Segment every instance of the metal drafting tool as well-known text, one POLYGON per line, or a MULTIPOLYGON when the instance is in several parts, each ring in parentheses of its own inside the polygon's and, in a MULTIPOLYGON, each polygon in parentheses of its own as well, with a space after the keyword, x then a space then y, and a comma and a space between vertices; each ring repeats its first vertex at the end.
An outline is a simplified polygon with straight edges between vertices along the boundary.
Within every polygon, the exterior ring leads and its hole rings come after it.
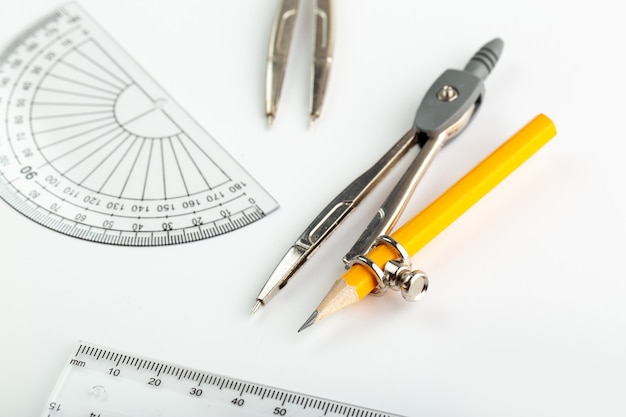
POLYGON ((337 279, 325 297, 299 330, 303 330, 346 307, 355 303, 370 294, 380 295, 389 289, 398 291, 406 301, 417 301, 426 293, 429 281, 427 275, 422 271, 413 269, 411 257, 415 254, 520 166, 556 135, 556 128, 552 120, 543 114, 539 114, 471 170, 418 214, 388 236, 380 236, 372 250, 365 254, 356 256, 350 263, 347 271, 337 279))
POLYGON ((482 102, 484 93, 484 80, 493 68, 502 53, 503 41, 496 38, 485 45, 473 56, 463 70, 446 70, 430 87, 418 108, 413 126, 381 159, 350 184, 325 207, 288 250, 258 295, 253 313, 269 302, 330 234, 362 200, 365 196, 413 146, 421 146, 420 151, 382 205, 355 244, 343 259, 347 265, 357 256, 367 254, 379 236, 389 234, 412 193, 441 147, 461 132, 468 124, 482 102))
POLYGON ((15 39, 0 55, 0 112, 3 124, 0 134, 0 197, 22 214, 47 227, 68 235, 95 242, 128 246, 156 246, 195 241, 220 235, 252 223, 278 207, 276 201, 196 122, 77 4, 70 3, 44 17, 15 39))
MULTIPOLYGON (((265 106, 268 125, 271 126, 276 114, 284 78, 299 5, 299 0, 280 0, 273 22, 268 53, 266 79, 266 95, 265 106)), ((312 77, 312 85, 310 115, 311 124, 319 118, 327 88, 333 56, 334 42, 334 30, 335 20, 333 12, 333 0, 315 0, 315 26, 312 77)))
POLYGON ((271 416, 313 417, 322 416, 396 417, 400 416, 309 395, 271 387, 176 365, 166 362, 106 348, 80 341, 77 347, 68 359, 56 385, 40 417, 82 417, 86 416, 131 417, 195 417, 218 416, 222 417, 255 416, 271 416))

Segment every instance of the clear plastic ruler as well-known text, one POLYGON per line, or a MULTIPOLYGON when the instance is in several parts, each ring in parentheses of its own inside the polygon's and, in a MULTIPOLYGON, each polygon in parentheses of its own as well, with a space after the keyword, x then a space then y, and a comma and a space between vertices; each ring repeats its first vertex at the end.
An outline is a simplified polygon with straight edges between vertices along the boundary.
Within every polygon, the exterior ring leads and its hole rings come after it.
POLYGON ((281 416, 300 417, 304 416, 395 417, 399 416, 317 397, 235 379, 101 347, 80 341, 76 349, 68 360, 55 388, 42 413, 41 417, 192 417, 281 416))
POLYGON ((48 15, 24 31, 0 55, 0 197, 22 214, 51 229, 79 238, 102 243, 133 246, 167 245, 209 238, 243 227, 263 217, 278 206, 275 200, 197 123, 91 18, 76 4, 70 3, 48 15))

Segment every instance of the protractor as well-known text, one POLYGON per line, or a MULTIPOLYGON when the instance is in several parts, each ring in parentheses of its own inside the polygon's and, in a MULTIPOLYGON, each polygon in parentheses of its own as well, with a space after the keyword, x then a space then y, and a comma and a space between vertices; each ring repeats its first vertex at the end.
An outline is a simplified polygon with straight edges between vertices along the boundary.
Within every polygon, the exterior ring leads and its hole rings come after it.
POLYGON ((0 197, 22 214, 49 228, 74 237, 101 243, 130 246, 166 245, 201 240, 235 230, 262 218, 278 206, 275 200, 196 122, 91 18, 77 5, 72 3, 58 9, 29 28, 0 55, 0 113, 5 126, 0 126, 0 197))

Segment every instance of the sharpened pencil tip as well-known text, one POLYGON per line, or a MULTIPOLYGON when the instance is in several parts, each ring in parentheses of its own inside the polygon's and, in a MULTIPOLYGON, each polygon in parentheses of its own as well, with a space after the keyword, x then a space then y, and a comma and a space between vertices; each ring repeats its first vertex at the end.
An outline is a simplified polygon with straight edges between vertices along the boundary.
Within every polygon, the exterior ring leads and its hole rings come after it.
POLYGON ((315 323, 318 316, 318 312, 316 309, 311 315, 299 329, 298 332, 300 332, 305 329, 309 327, 315 323))
POLYGON ((311 128, 315 122, 319 117, 319 114, 313 113, 312 113, 310 117, 309 128, 311 128))
POLYGON ((252 310, 251 314, 254 315, 259 309, 263 304, 260 300, 257 300, 252 310))

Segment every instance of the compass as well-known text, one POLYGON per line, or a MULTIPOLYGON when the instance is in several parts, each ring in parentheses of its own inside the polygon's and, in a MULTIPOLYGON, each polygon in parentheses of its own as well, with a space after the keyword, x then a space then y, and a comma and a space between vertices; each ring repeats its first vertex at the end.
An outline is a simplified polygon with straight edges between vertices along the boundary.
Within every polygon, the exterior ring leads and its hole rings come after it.
POLYGON ((77 4, 68 4, 47 16, 29 28, 0 54, 0 114, 4 123, 0 128, 0 197, 22 214, 49 228, 74 237, 101 243, 130 246, 150 246, 176 244, 214 237, 240 228, 262 218, 278 206, 275 200, 200 126, 91 18, 77 4))

